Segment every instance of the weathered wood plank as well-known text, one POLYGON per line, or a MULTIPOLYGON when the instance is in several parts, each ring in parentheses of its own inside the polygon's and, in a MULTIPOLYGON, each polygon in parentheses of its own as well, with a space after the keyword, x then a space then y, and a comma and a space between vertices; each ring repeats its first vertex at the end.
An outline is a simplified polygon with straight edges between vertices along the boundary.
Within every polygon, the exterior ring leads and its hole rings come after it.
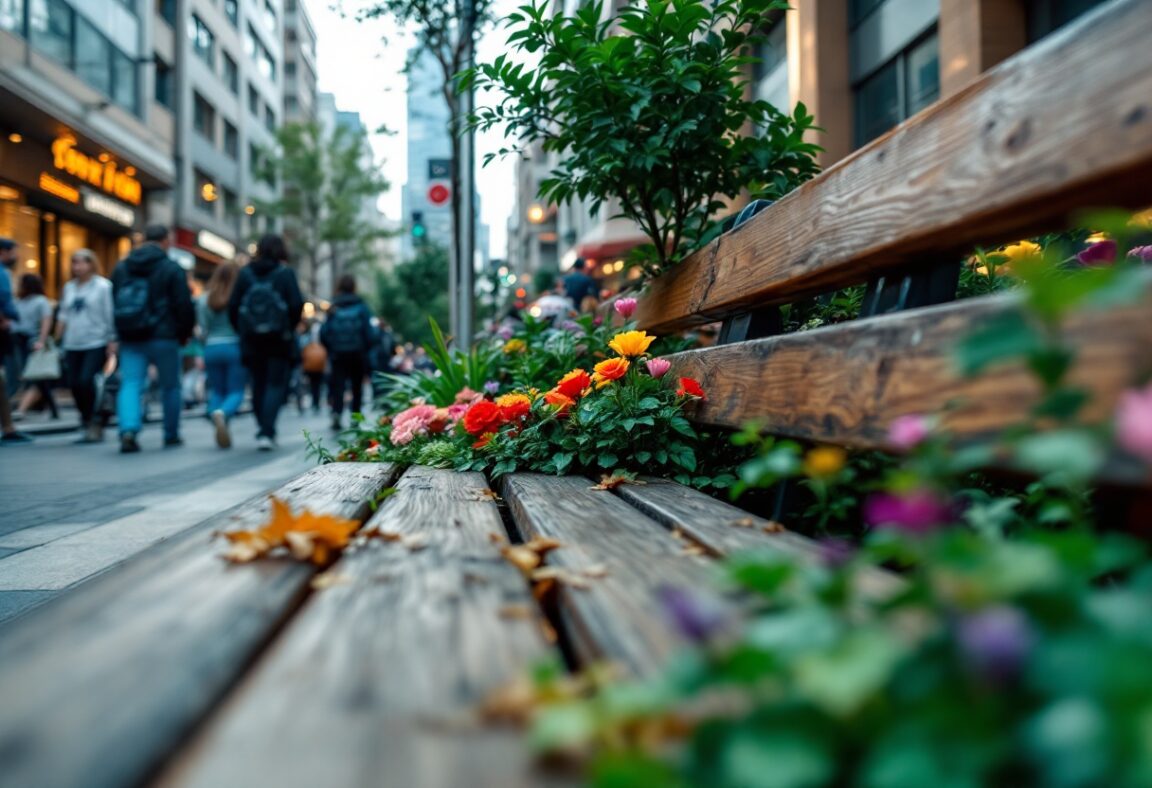
MULTIPOLYGON (((794 334, 693 351, 671 356, 674 373, 698 378, 709 396, 693 417, 705 423, 737 427, 756 420, 768 433, 864 448, 884 448, 889 424, 898 416, 917 413, 941 415, 942 427, 964 442, 994 436, 1003 429, 1020 423, 1039 400, 1039 389, 1033 376, 1021 364, 998 365, 969 380, 958 375, 953 356, 958 342, 987 321, 1013 307, 1015 296, 999 296, 916 310, 794 334)), ((1079 352, 1069 380, 1091 392, 1093 398, 1083 417, 1089 423, 1109 420, 1122 390, 1135 384, 1152 357, 1152 298, 1132 306, 1082 313, 1069 320, 1066 335, 1079 352)), ((1118 462, 1108 475, 1118 481, 1140 479, 1137 471, 1118 462)))
POLYGON ((926 110, 789 195, 738 230, 725 235, 653 283, 640 301, 637 318, 643 328, 662 334, 764 305, 778 303, 860 282, 879 271, 958 258, 976 245, 1006 242, 1068 225, 1075 210, 1103 206, 1139 208, 1152 204, 1152 46, 1152 4, 1146 0, 1115 0, 982 75, 968 88, 926 110))
POLYGON ((526 538, 540 536, 558 539, 565 546, 547 555, 548 565, 575 572, 602 566, 607 575, 589 580, 587 589, 577 589, 561 584, 560 597, 561 614, 577 653, 586 664, 606 660, 616 663, 635 676, 647 676, 659 671, 666 657, 681 643, 654 593, 663 585, 691 588, 713 587, 711 566, 705 559, 684 553, 685 543, 676 541, 667 529, 607 491, 591 491, 589 480, 578 477, 554 477, 532 474, 513 474, 506 478, 503 490, 514 520, 526 538))
MULTIPOLYGON (((314 572, 310 566, 279 560, 239 566, 226 564, 208 538, 215 529, 253 528, 268 517, 268 498, 261 496, 149 551, 83 587, 48 604, 6 628, 0 646, 0 781, 3 785, 63 788, 136 785, 172 750, 246 668, 247 664, 301 599, 314 572)), ((361 519, 369 514, 369 502, 395 475, 390 466, 345 464, 319 467, 274 492, 295 507, 361 519)))
POLYGON ((536 785, 528 770, 529 753, 522 737, 511 731, 461 725, 489 693, 553 653, 545 644, 538 618, 502 618, 502 609, 537 609, 519 571, 501 558, 488 536, 505 530, 483 476, 416 467, 408 470, 368 526, 425 538, 428 546, 415 552, 397 542, 372 541, 347 553, 331 570, 334 584, 314 594, 184 757, 160 784, 214 788, 268 785, 440 787, 536 785))
MULTIPOLYGON (((643 485, 623 485, 615 490, 619 496, 642 512, 669 528, 678 529, 717 554, 726 555, 743 552, 758 553, 772 552, 808 564, 822 563, 824 551, 818 542, 793 532, 772 527, 769 521, 693 489, 670 481, 648 478, 643 485)), ((858 588, 863 593, 878 597, 891 596, 903 587, 902 581, 894 574, 877 569, 861 572, 857 577, 858 588)))

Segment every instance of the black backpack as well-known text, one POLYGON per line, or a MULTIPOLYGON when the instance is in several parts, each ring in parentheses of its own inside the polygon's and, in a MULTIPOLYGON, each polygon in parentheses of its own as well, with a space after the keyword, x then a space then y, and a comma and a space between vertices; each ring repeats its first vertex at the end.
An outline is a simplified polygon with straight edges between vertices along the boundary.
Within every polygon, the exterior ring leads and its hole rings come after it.
POLYGON ((116 291, 114 297, 114 324, 118 337, 125 341, 144 341, 152 338, 162 318, 162 312, 153 302, 150 283, 151 276, 138 276, 129 274, 126 279, 116 291))
POLYGON ((367 350, 366 335, 363 310, 359 305, 335 307, 329 315, 326 327, 327 343, 331 352, 343 354, 362 353, 367 350))
POLYGON ((242 298, 239 309, 239 329, 242 336, 250 338, 265 339, 283 339, 290 336, 289 316, 287 303, 273 284, 275 270, 266 277, 255 276, 251 285, 242 298))

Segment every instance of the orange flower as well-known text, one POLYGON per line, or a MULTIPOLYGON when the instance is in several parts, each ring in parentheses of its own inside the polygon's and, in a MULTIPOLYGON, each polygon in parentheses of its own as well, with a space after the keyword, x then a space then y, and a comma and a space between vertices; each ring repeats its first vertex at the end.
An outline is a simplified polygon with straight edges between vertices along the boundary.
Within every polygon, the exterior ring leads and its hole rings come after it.
POLYGON ((499 408, 504 421, 509 422, 519 421, 527 416, 531 409, 531 398, 525 394, 513 393, 499 397, 495 403, 499 408))
POLYGON ((598 387, 602 384, 622 378, 628 371, 630 363, 626 358, 611 358, 594 365, 595 376, 598 387))
POLYGON ((628 331, 616 335, 609 343, 609 347, 616 351, 619 355, 626 358, 643 355, 656 337, 650 336, 644 331, 628 331))
POLYGON ((557 389, 545 393, 544 399, 547 404, 556 408, 558 416, 564 416, 575 404, 575 400, 557 389))
POLYGON ((487 446, 495 436, 495 432, 485 432, 478 440, 473 443, 472 448, 475 449, 481 449, 487 446))
POLYGON ((481 400, 471 406, 465 414, 463 421, 465 430, 471 435, 479 435, 490 432, 495 432, 503 423, 503 417, 500 407, 495 403, 488 400, 481 400))
POLYGON ((701 399, 706 399, 706 396, 698 381, 692 378, 686 377, 680 377, 680 387, 677 391, 677 396, 686 396, 697 397, 701 399))
POLYGON ((585 370, 581 369, 575 369, 563 376, 559 382, 555 390, 566 397, 573 399, 580 397, 585 390, 591 385, 591 378, 585 370))

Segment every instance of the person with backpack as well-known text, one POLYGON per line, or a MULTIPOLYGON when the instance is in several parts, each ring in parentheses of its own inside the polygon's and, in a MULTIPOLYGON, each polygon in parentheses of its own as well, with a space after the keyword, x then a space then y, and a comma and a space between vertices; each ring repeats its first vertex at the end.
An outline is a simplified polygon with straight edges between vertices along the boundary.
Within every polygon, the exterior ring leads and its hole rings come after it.
POLYGON ((369 366, 369 355, 375 343, 371 311, 356 293, 355 277, 345 274, 337 283, 337 293, 321 331, 321 342, 328 349, 331 374, 329 394, 332 408, 332 429, 341 430, 346 386, 351 387, 351 413, 362 413, 363 382, 369 366))
POLYGON ((208 282, 205 291, 197 302, 198 320, 201 338, 204 344, 204 359, 207 376, 208 399, 207 410, 215 430, 216 444, 223 449, 230 448, 232 442, 229 425, 243 402, 247 381, 247 374, 241 362, 240 341, 229 319, 228 305, 240 268, 235 262, 227 261, 217 267, 208 282))
POLYGON ((140 452, 137 436, 142 426, 141 396, 146 385, 149 365, 155 367, 162 400, 163 414, 164 448, 181 447, 180 422, 182 399, 181 376, 181 346, 191 338, 195 325, 195 312, 185 270, 166 254, 171 242, 167 226, 151 225, 145 230, 143 243, 118 264, 112 275, 114 324, 119 341, 121 382, 117 400, 117 409, 122 453, 140 452))
POLYGON ((270 451, 275 447, 277 418, 281 407, 286 400, 292 368, 297 355, 295 327, 301 319, 304 301, 294 272, 285 264, 289 258, 287 246, 280 236, 266 233, 258 242, 255 259, 241 270, 228 303, 229 319, 240 338, 242 362, 249 372, 252 384, 253 406, 259 427, 257 442, 260 451, 270 451))

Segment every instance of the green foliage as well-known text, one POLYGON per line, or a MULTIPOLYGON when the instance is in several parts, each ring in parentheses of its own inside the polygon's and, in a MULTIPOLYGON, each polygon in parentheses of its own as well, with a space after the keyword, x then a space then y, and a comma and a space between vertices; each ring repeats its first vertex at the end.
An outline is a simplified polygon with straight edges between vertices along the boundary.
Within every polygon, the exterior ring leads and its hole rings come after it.
POLYGON ((435 369, 434 373, 415 371, 409 375, 383 375, 388 391, 381 404, 390 411, 403 409, 417 399, 439 407, 451 405, 461 390, 482 391, 485 383, 496 375, 500 352, 489 345, 475 345, 467 351, 448 348, 446 339, 437 321, 429 316, 431 341, 424 346, 435 369))
POLYGON ((540 199, 558 203, 588 199, 593 212, 609 200, 617 201, 622 215, 635 221, 652 242, 645 252, 646 269, 654 275, 709 239, 717 230, 716 214, 744 191, 754 197, 778 198, 816 173, 816 145, 803 141, 814 121, 801 103, 790 116, 763 101, 748 101, 746 68, 755 60, 748 56, 772 14, 788 7, 782 0, 648 1, 624 7, 613 19, 599 2, 584 3, 574 16, 553 15, 549 2, 525 5, 508 17, 510 48, 539 55, 539 66, 532 68, 504 55, 462 76, 462 84, 504 93, 499 103, 476 112, 471 123, 482 130, 500 127, 521 146, 538 144, 559 155, 559 164, 540 185, 540 199), (754 137, 743 133, 751 124, 761 131, 754 137))
POLYGON ((377 311, 391 326, 396 336, 402 340, 422 345, 433 341, 433 333, 430 327, 430 320, 445 326, 449 318, 448 272, 450 268, 446 248, 436 244, 426 244, 417 248, 415 257, 410 261, 397 263, 389 270, 377 270, 375 277, 374 305, 377 311))

